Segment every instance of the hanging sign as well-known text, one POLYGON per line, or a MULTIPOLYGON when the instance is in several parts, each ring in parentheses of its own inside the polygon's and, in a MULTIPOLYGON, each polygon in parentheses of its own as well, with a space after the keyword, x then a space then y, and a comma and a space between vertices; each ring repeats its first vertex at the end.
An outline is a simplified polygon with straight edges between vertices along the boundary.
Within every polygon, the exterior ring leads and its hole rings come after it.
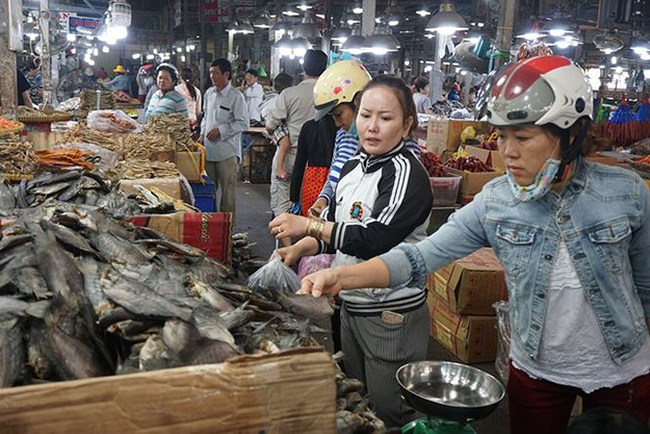
POLYGON ((69 16, 68 19, 69 33, 76 34, 90 34, 101 26, 103 21, 102 19, 77 16, 69 16))
POLYGON ((201 0, 200 9, 200 21, 207 23, 215 23, 219 22, 219 0, 201 0))

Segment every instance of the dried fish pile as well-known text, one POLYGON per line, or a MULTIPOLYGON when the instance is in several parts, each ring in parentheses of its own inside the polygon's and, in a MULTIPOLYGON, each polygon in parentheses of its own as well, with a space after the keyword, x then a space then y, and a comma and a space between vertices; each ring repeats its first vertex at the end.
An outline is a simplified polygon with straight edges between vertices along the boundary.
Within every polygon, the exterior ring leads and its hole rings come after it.
POLYGON ((0 137, 0 173, 25 175, 33 172, 35 161, 35 154, 31 143, 22 140, 15 134, 7 134, 0 137))
POLYGON ((176 165, 172 162, 153 161, 144 159, 130 159, 125 161, 123 165, 122 178, 126 180, 141 179, 164 178, 171 178, 178 177, 179 173, 176 165))
POLYGON ((129 160, 132 159, 155 159, 158 153, 175 151, 175 143, 169 140, 167 135, 150 131, 138 134, 116 134, 97 131, 86 126, 78 125, 69 130, 64 136, 62 142, 85 142, 100 146, 119 154, 121 159, 129 160))
POLYGON ((170 241, 149 228, 139 228, 114 219, 96 209, 62 203, 40 206, 5 228, 0 239, 0 336, 0 387, 44 381, 68 380, 159 369, 177 366, 222 362, 230 357, 246 353, 272 353, 311 344, 313 333, 323 332, 311 324, 309 317, 321 320, 334 312, 328 299, 305 296, 278 296, 270 298, 252 292, 249 288, 230 282, 231 270, 192 247, 170 241))
POLYGON ((101 132, 91 129, 83 125, 76 125, 68 130, 64 136, 63 142, 84 142, 100 146, 115 152, 121 153, 122 149, 118 141, 116 141, 113 134, 101 132))
POLYGON ((108 180, 97 172, 81 171, 67 171, 58 173, 44 173, 29 181, 24 181, 13 187, 0 180, 0 218, 17 218, 48 201, 55 201, 100 208, 112 216, 121 217, 141 214, 166 213, 175 211, 172 203, 152 200, 152 195, 136 195, 128 197, 108 180))
POLYGON ((193 148, 193 142, 191 138, 191 132, 187 118, 179 114, 169 114, 171 115, 153 116, 147 121, 146 130, 152 133, 158 133, 170 135, 176 144, 176 151, 185 151, 189 148, 193 148))
POLYGON ((120 139, 122 149, 124 153, 124 157, 127 161, 133 159, 145 159, 154 160, 158 154, 165 152, 171 152, 175 151, 175 145, 173 141, 170 141, 166 135, 148 131, 141 134, 130 134, 126 135, 120 139))
POLYGON ((79 113, 79 117, 86 118, 90 111, 100 109, 114 109, 116 105, 115 99, 112 91, 100 91, 100 92, 93 90, 85 89, 80 93, 79 113), (99 95, 99 107, 98 104, 98 93, 99 95))
MULTIPOLYGON (((386 432, 386 427, 383 421, 377 417, 370 407, 368 398, 365 394, 364 384, 360 381, 356 379, 347 377, 343 372, 339 372, 336 378, 337 392, 337 402, 336 425, 338 434, 351 434, 360 433, 377 434, 386 432)), ((336 360, 340 353, 334 356, 336 360)))

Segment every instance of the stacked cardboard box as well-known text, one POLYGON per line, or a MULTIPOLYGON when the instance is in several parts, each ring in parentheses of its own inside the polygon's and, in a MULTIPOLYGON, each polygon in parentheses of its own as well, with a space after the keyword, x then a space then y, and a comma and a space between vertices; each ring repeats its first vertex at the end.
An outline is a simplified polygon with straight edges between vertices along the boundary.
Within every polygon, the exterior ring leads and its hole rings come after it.
POLYGON ((431 323, 431 335, 466 363, 494 362, 496 356, 497 334, 496 325, 497 321, 492 304, 497 301, 507 299, 504 270, 491 249, 484 248, 467 257, 463 258, 444 267, 429 276, 427 286, 429 293, 428 302, 432 318, 431 323))
POLYGON ((332 433, 336 431, 336 369, 330 355, 321 350, 301 349, 271 355, 257 356, 244 356, 219 364, 184 367, 136 374, 104 377, 2 389, 0 393, 3 404, 0 410, 2 432, 19 433, 69 433, 73 432, 101 434, 126 433, 288 433, 311 432, 332 433))

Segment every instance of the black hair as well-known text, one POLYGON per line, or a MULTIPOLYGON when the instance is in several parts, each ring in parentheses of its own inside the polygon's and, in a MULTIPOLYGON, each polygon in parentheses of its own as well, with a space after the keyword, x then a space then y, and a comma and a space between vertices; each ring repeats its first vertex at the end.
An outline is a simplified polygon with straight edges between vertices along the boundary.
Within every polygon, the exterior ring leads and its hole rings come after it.
POLYGON ((218 67, 220 71, 222 74, 227 72, 229 74, 228 79, 230 80, 232 77, 232 66, 231 62, 226 59, 222 58, 218 58, 220 59, 216 59, 211 63, 211 67, 218 67))
POLYGON ((414 85, 416 92, 420 92, 422 90, 428 85, 429 85, 429 80, 423 77, 418 77, 418 78, 414 80, 414 85))
POLYGON ((285 89, 292 86, 293 84, 293 78, 289 75, 285 73, 280 73, 275 77, 274 82, 274 89, 279 93, 280 93, 285 89))
POLYGON ((371 89, 379 87, 385 87, 391 90, 398 100, 400 104, 404 119, 405 125, 409 117, 412 119, 412 124, 408 133, 410 136, 417 127, 418 121, 417 111, 413 100, 411 91, 403 79, 387 75, 379 75, 372 79, 363 90, 364 93, 371 89))
POLYGON ((320 50, 313 50, 308 50, 304 56, 303 69, 306 75, 313 77, 318 77, 324 72, 327 67, 328 59, 327 54, 320 50))
POLYGON ((609 408, 595 408, 586 411, 571 424, 566 431, 566 434, 648 434, 650 431, 644 424, 627 413, 622 411, 609 408))
POLYGON ((246 74, 249 74, 255 77, 257 77, 259 76, 257 70, 256 70, 252 68, 246 71, 246 74))
POLYGON ((194 86, 191 82, 193 78, 193 72, 191 68, 183 68, 181 72, 181 76, 189 92, 192 99, 192 100, 196 100, 197 98, 196 90, 194 86))

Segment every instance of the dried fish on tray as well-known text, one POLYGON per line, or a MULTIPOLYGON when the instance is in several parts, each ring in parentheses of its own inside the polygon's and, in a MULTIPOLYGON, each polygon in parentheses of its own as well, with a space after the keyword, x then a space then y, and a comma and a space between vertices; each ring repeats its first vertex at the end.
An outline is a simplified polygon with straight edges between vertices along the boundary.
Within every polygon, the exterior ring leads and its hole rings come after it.
POLYGON ((154 133, 169 134, 176 145, 176 151, 186 151, 193 148, 193 142, 191 138, 191 132, 188 119, 182 115, 178 114, 171 114, 169 115, 153 116, 149 118, 148 122, 145 128, 148 132, 154 133))
MULTIPOLYGON (((285 310, 278 299, 268 298, 232 281, 232 270, 182 244, 171 242, 150 228, 140 228, 112 218, 99 209, 57 202, 43 205, 24 214, 13 224, 4 228, 0 242, 2 257, 0 261, 0 337, 6 344, 0 355, 0 386, 7 387, 42 380, 54 381, 85 378, 188 365, 223 362, 230 357, 245 353, 270 353, 312 344, 312 334, 325 331, 312 325, 310 319, 285 310)), ((293 295, 291 305, 300 305, 302 296, 293 295)), ((306 305, 317 311, 324 310, 310 301, 306 305)), ((324 297, 320 304, 330 304, 324 297)))
POLYGON ((126 180, 139 179, 168 178, 178 177, 179 173, 176 165, 172 162, 153 161, 144 159, 130 159, 125 161, 123 165, 122 178, 126 180))
POLYGON ((158 214, 175 212, 174 203, 152 195, 128 195, 119 189, 118 185, 97 172, 74 170, 68 170, 63 172, 48 172, 40 174, 30 181, 24 181, 12 188, 9 184, 0 181, 0 218, 15 219, 48 201, 63 202, 83 206, 100 208, 109 215, 120 217, 130 216, 140 214, 158 214))
POLYGON ((30 142, 22 140, 15 134, 7 134, 0 137, 0 174, 28 175, 32 173, 34 169, 35 159, 35 155, 33 147, 30 142))

